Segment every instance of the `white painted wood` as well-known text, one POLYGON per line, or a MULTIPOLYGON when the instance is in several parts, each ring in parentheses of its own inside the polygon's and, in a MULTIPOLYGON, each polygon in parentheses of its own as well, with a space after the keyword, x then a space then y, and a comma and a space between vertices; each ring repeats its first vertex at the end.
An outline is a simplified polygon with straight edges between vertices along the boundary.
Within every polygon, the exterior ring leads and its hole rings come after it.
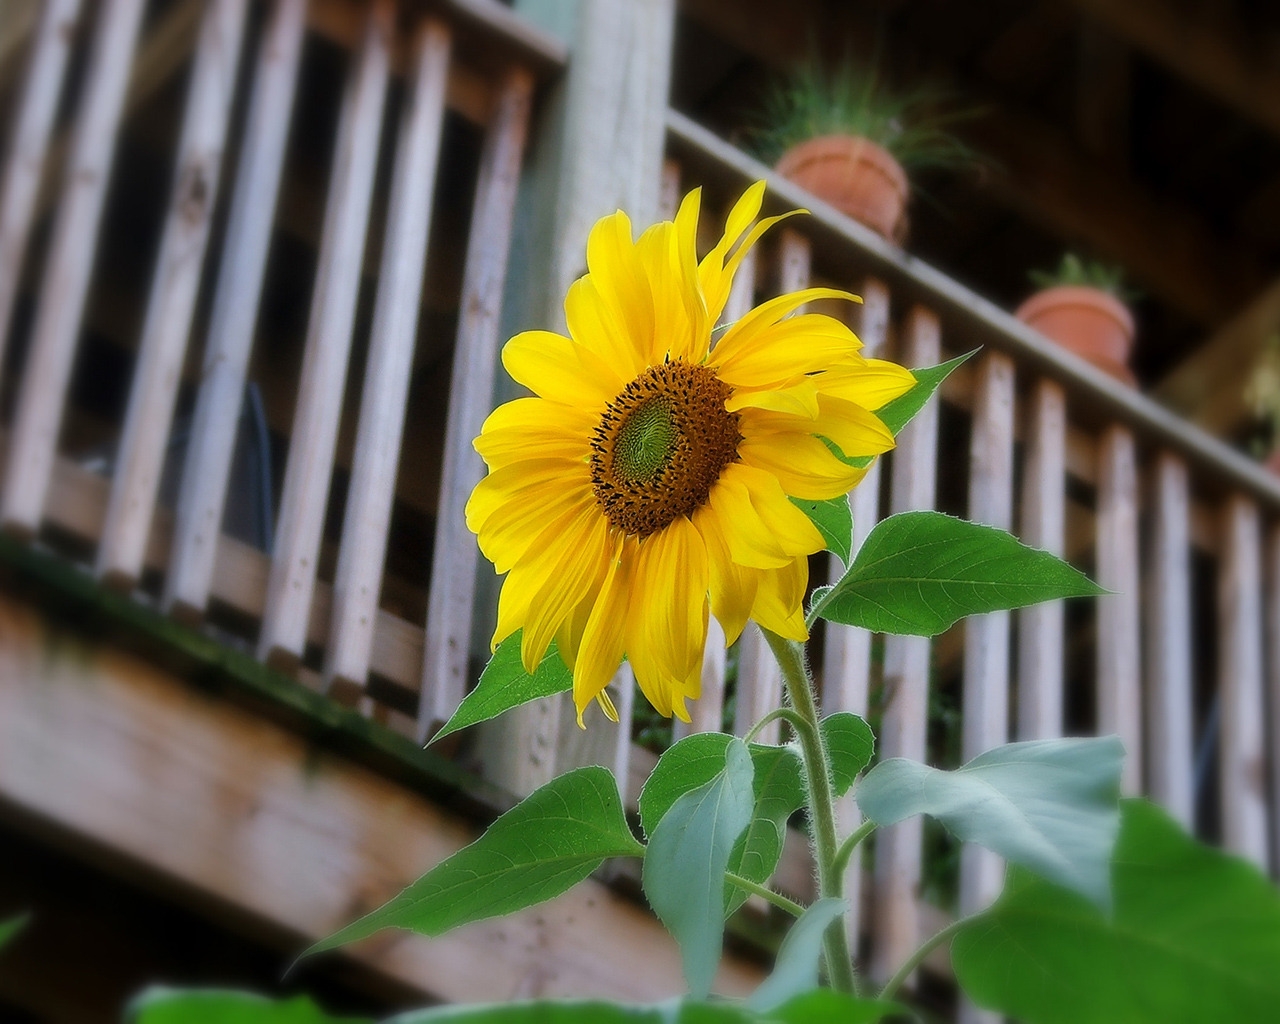
POLYGON ((1219 569, 1218 693, 1221 706, 1219 745, 1223 844, 1230 850, 1255 862, 1264 871, 1268 869, 1268 827, 1266 802, 1262 649, 1261 533, 1257 506, 1253 500, 1237 494, 1228 499, 1224 512, 1223 545, 1219 569))
POLYGON ((666 220, 672 220, 678 210, 681 199, 681 166, 676 160, 666 159, 662 165, 659 199, 659 218, 666 220))
POLYGON ((1147 765, 1150 795, 1161 804, 1187 829, 1194 831, 1193 654, 1188 475, 1185 462, 1172 452, 1160 452, 1154 468, 1153 521, 1146 607, 1146 692, 1149 747, 1147 765))
POLYGON ((66 401, 66 391, 76 349, 130 66, 145 4, 143 0, 104 0, 100 9, 70 156, 43 276, 26 369, 19 391, 0 507, 0 526, 27 535, 37 532, 42 517, 66 401))
MULTIPOLYGON (((868 709, 872 634, 864 629, 825 622, 822 703, 824 714, 846 711, 865 717, 868 709)), ((861 286, 862 305, 853 307, 855 328, 863 344, 863 355, 869 358, 881 354, 886 346, 889 325, 890 297, 887 287, 878 279, 868 278, 861 286)), ((872 463, 863 479, 849 497, 853 517, 852 552, 856 553, 878 519, 881 478, 881 459, 872 463)), ((860 932, 862 895, 862 851, 860 847, 854 851, 845 874, 844 893, 851 906, 846 921, 851 950, 856 954, 860 932)), ((851 792, 837 801, 837 826, 842 837, 851 833, 861 824, 862 818, 851 792)), ((835 584, 846 568, 834 553, 830 558, 828 582, 835 584)))
POLYGON ((1142 742, 1139 620, 1140 586, 1138 558, 1137 477, 1135 443, 1131 430, 1117 424, 1104 429, 1099 442, 1097 496, 1097 583, 1113 592, 1096 599, 1097 629, 1097 701, 1099 734, 1117 734, 1125 744, 1126 756, 1122 778, 1122 791, 1129 796, 1142 792, 1142 742))
MULTIPOLYGON (((1061 556, 1065 549, 1065 518, 1066 400, 1060 385, 1044 377, 1036 382, 1029 397, 1021 502, 1020 538, 1026 543, 1061 556)), ((1062 601, 1051 601, 1018 611, 1018 738, 1024 740, 1060 737, 1063 730, 1064 617, 1062 601)))
POLYGON ((1271 772, 1271 790, 1270 813, 1273 878, 1280 875, 1280 753, 1280 687, 1280 525, 1271 525, 1267 542, 1265 583, 1267 588, 1265 631, 1267 668, 1266 674, 1268 704, 1270 712, 1268 725, 1271 772))
POLYGON ((194 58, 172 192, 138 354, 127 414, 116 460, 110 503, 97 560, 97 575, 122 588, 132 588, 141 570, 167 447, 175 402, 216 201, 230 108, 234 93, 248 0, 211 0, 204 12, 194 58))
POLYGON ((318 264, 284 481, 265 611, 258 646, 258 658, 290 665, 302 655, 315 580, 316 563, 322 538, 339 421, 341 415, 356 303, 362 272, 369 211, 376 168, 396 13, 394 0, 378 0, 370 7, 357 62, 350 70, 337 135, 318 264))
POLYGON ((252 342, 295 89, 306 11, 306 0, 276 0, 257 55, 252 98, 241 148, 204 353, 201 378, 175 515, 174 547, 163 595, 163 605, 168 611, 189 616, 203 614, 214 573, 235 436, 242 406, 245 375, 252 342))
POLYGON ((13 305, 20 277, 49 146, 50 135, 62 90, 68 57, 82 0, 46 0, 31 46, 27 70, 12 136, 8 138, 3 180, 0 184, 0 367, 4 360, 13 305))
POLYGON ((344 682, 363 687, 367 676, 383 573, 389 524, 397 477, 408 388, 411 373, 440 144, 451 43, 449 27, 430 18, 420 25, 413 40, 413 69, 400 126, 373 321, 340 548, 334 583, 333 615, 325 664, 326 683, 344 682))
MULTIPOLYGON (((887 980, 918 945, 919 934, 917 899, 922 859, 922 831, 919 817, 877 831, 873 927, 872 974, 879 981, 887 980)), ((887 636, 885 641, 884 708, 879 743, 881 758, 900 756, 923 761, 926 756, 927 708, 931 641, 918 637, 887 636)), ((891 469, 890 506, 892 512, 931 508, 935 504, 938 419, 938 400, 936 395, 899 435, 891 469)), ((913 368, 934 365, 941 359, 940 324, 935 314, 918 305, 911 310, 904 329, 902 361, 913 368)))
POLYGON ((483 464, 471 445, 492 405, 496 360, 499 344, 499 318, 508 263, 515 200, 532 99, 533 79, 523 68, 508 71, 486 138, 474 203, 461 298, 462 315, 455 348, 429 598, 419 721, 420 735, 425 739, 436 723, 447 720, 463 696, 466 681, 478 555, 475 539, 465 527, 464 507, 471 490, 484 474, 483 464))

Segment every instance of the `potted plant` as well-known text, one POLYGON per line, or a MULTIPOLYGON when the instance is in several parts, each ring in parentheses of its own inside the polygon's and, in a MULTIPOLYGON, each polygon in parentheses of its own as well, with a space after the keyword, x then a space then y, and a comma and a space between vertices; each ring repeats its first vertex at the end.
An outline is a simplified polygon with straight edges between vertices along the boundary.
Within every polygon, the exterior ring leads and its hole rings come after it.
POLYGON ((765 98, 752 139, 756 153, 783 175, 832 206, 900 245, 907 230, 908 172, 928 167, 959 167, 973 162, 973 152, 946 129, 948 125, 971 115, 967 112, 943 112, 940 92, 928 86, 900 92, 887 87, 875 66, 861 66, 847 60, 830 72, 815 59, 811 59, 775 85, 765 98))
POLYGON ((1254 454, 1260 458, 1271 472, 1280 475, 1280 334, 1272 334, 1268 339, 1262 352, 1249 375, 1244 394, 1245 401, 1253 413, 1261 422, 1261 433, 1253 441, 1254 454))
POLYGON ((1056 270, 1051 272, 1034 271, 1028 276, 1040 289, 1018 308, 1014 315, 1047 337, 1128 385, 1136 386, 1136 379, 1128 365, 1135 333, 1134 320, 1127 304, 1133 296, 1122 284, 1122 271, 1118 268, 1082 259, 1074 253, 1066 253, 1056 270))

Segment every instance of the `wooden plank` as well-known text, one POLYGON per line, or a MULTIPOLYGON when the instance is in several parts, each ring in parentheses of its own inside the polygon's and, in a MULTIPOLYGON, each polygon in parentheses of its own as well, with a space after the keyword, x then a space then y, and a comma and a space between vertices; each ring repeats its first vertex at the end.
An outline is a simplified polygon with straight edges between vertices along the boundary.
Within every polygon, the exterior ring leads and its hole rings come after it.
POLYGON ((415 73, 401 122, 373 324, 363 386, 353 463, 334 584, 333 618, 325 664, 326 683, 345 682, 362 688, 367 676, 386 553, 388 531, 398 469, 409 382, 415 344, 440 143, 451 42, 449 28, 434 18, 421 23, 414 37, 415 73))
MULTIPOLYGON (((267 719, 188 685, 134 655, 82 644, 7 596, 0 601, 0 803, 60 829, 260 925, 264 921, 296 939, 295 951, 377 905, 475 837, 478 827, 399 783, 333 753, 267 719)), ((677 947, 643 906, 590 879, 556 901, 430 940, 392 930, 340 954, 433 998, 454 1002, 596 995, 636 1002, 675 996, 685 990, 677 947)), ((763 969, 730 955, 721 966, 716 988, 743 996, 759 982, 763 969)))
POLYGON ((1150 741, 1147 764, 1150 794, 1189 830, 1194 831, 1195 816, 1193 718, 1193 627, 1191 603, 1192 593, 1188 471, 1184 462, 1168 451, 1159 453, 1154 469, 1153 522, 1146 608, 1146 672, 1148 737, 1150 741))
POLYGON ((325 220, 282 493, 265 610, 257 653, 262 660, 292 666, 303 652, 325 517, 344 391, 382 123, 396 13, 394 0, 379 0, 369 8, 365 33, 356 63, 349 71, 333 158, 325 220))
POLYGON ((1237 495, 1229 499, 1224 510, 1224 544, 1219 569, 1218 697, 1221 703, 1221 725, 1219 734, 1220 792, 1223 843, 1228 849, 1255 862, 1263 871, 1268 869, 1268 827, 1266 802, 1262 649, 1261 535, 1257 505, 1247 498, 1237 495))
POLYGON ((1280 747, 1280 525, 1271 525, 1267 541, 1265 582, 1267 589, 1265 638, 1266 644, 1268 705, 1270 712, 1268 725, 1271 772, 1271 792, 1270 813, 1273 877, 1280 876, 1280 756, 1276 752, 1280 747))
POLYGON ((1140 598, 1137 472, 1134 436, 1127 428, 1115 424, 1103 432, 1099 442, 1097 500, 1097 583, 1114 593, 1097 598, 1097 667, 1096 684, 1099 734, 1118 734, 1127 752, 1122 779, 1122 791, 1129 796, 1142 792, 1142 769, 1139 610, 1140 598))
POLYGON ((663 161, 659 199, 659 218, 667 220, 673 219, 678 209, 681 198, 681 171, 680 164, 674 160, 668 159, 663 161))
POLYGON ((89 280, 129 70, 145 4, 142 0, 103 0, 75 128, 75 137, 42 281, 28 359, 18 399, 0 509, 0 526, 29 536, 38 530, 44 509, 89 280))
POLYGON ((204 613, 217 553, 236 430, 242 405, 245 376, 252 341, 295 89, 306 10, 306 0, 277 0, 260 44, 248 116, 226 230, 194 414, 175 515, 174 550, 164 587, 163 606, 170 611, 187 617, 204 613))
POLYGON ((97 560, 98 576, 126 589, 133 587, 140 572, 169 439, 171 423, 216 200, 230 109, 234 93, 248 0, 213 0, 205 9, 189 85, 173 188, 141 339, 127 413, 116 461, 112 492, 97 560))
MULTIPOLYGON (((1066 407, 1064 392, 1054 381, 1043 378, 1036 382, 1029 398, 1022 487, 1020 532, 1023 542, 1061 556, 1065 551, 1066 407)), ((1060 737, 1063 731, 1064 613, 1061 600, 1027 607, 1018 613, 1018 738, 1025 740, 1060 737)))
MULTIPOLYGON (((828 622, 824 624, 824 654, 822 684, 822 705, 825 714, 846 711, 865 717, 868 711, 872 633, 862 629, 828 622)), ((881 281, 869 277, 861 285, 862 306, 854 307, 855 328, 863 344, 863 354, 869 358, 883 353, 887 346, 890 309, 890 292, 881 281)), ((872 463, 863 479, 850 496, 853 518, 852 551, 857 552, 878 519, 881 482, 881 460, 872 463)), ((857 951, 861 922, 863 852, 860 847, 854 851, 845 874, 843 890, 851 908, 846 918, 851 950, 857 951)), ((837 801, 837 826, 842 835, 851 834, 863 821, 851 792, 837 801)), ((846 569, 838 557, 831 554, 828 581, 834 584, 846 569)))
MULTIPOLYGON (((81 5, 80 0, 47 0, 35 34, 12 137, 7 139, 8 155, 0 188, 0 367, 4 360, 13 305, 20 279, 53 124, 62 90, 67 61, 81 5)), ((35 16, 33 4, 27 15, 35 16)))
MULTIPOLYGON (((917 946, 919 927, 916 901, 922 862, 922 829, 919 817, 881 830, 877 834, 872 962, 871 973, 879 981, 887 980, 917 946)), ((887 636, 885 643, 884 689, 885 703, 879 742, 881 758, 900 756, 923 761, 926 757, 927 706, 929 678, 930 642, 927 638, 887 636)), ((936 397, 900 432, 891 468, 890 505, 892 512, 931 508, 935 503, 938 417, 938 402, 936 397)), ((911 367, 931 366, 941 361, 940 324, 935 314, 918 305, 909 314, 903 334, 902 362, 911 367)))
POLYGON ((531 106, 533 79, 523 68, 513 68, 504 81, 495 115, 487 133, 477 185, 462 289, 461 316, 455 348, 428 608, 419 723, 421 739, 450 716, 464 694, 478 560, 475 540, 466 528, 464 510, 470 492, 483 475, 483 464, 471 445, 492 405, 501 308, 509 253, 516 194, 531 106))

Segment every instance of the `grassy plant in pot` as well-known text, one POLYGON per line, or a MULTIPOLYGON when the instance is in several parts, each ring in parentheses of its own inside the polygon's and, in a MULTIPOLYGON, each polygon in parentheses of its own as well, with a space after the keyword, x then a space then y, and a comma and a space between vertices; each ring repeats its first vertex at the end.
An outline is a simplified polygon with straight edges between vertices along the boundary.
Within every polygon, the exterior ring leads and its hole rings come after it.
POLYGON ((1137 381, 1128 365, 1135 334, 1134 320, 1127 304, 1131 296, 1122 283, 1122 272, 1117 268, 1083 259, 1068 252, 1054 272, 1031 272, 1030 279, 1041 289, 1020 306, 1014 314, 1022 321, 1122 382, 1134 387, 1137 381))
POLYGON ((972 152, 946 128, 969 114, 941 111, 941 95, 930 86, 899 92, 887 87, 875 67, 864 68, 847 61, 831 72, 812 59, 776 85, 766 97, 752 137, 757 154, 779 172, 825 202, 900 245, 907 231, 908 172, 926 168, 966 166, 974 160, 972 152))
POLYGON ((1261 431, 1253 440, 1254 453, 1273 474, 1280 475, 1280 334, 1273 334, 1268 338, 1263 351, 1251 372, 1245 389, 1244 400, 1260 423, 1261 431))

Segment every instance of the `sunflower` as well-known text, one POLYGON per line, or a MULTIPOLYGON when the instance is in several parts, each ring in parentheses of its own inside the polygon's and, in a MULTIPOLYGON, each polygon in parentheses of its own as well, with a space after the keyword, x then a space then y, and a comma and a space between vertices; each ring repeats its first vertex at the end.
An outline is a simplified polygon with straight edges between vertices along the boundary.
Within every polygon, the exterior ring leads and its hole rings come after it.
POLYGON ((911 388, 915 378, 901 366, 859 356, 860 342, 843 323, 827 315, 794 312, 812 300, 857 297, 831 288, 809 288, 769 300, 723 330, 713 332, 744 254, 780 216, 756 222, 766 186, 751 185, 730 213, 722 240, 699 262, 695 251, 700 192, 689 193, 673 221, 656 224, 634 241, 628 217, 620 211, 597 222, 588 238, 587 273, 570 287, 565 302, 568 336, 535 329, 511 338, 501 356, 509 375, 537 396, 515 399, 491 413, 474 445, 490 469, 469 498, 466 522, 503 581, 493 645, 520 630, 523 667, 532 673, 554 641, 571 671, 578 722, 593 698, 617 720, 605 688, 625 655, 645 696, 661 714, 689 720, 685 701, 698 696, 709 612, 719 620, 731 644, 750 619, 786 638, 807 638, 801 607, 808 576, 807 557, 825 547, 822 535, 791 498, 823 500, 846 494, 866 472, 833 454, 832 444, 848 458, 881 454, 894 445, 893 435, 872 412, 911 388))

